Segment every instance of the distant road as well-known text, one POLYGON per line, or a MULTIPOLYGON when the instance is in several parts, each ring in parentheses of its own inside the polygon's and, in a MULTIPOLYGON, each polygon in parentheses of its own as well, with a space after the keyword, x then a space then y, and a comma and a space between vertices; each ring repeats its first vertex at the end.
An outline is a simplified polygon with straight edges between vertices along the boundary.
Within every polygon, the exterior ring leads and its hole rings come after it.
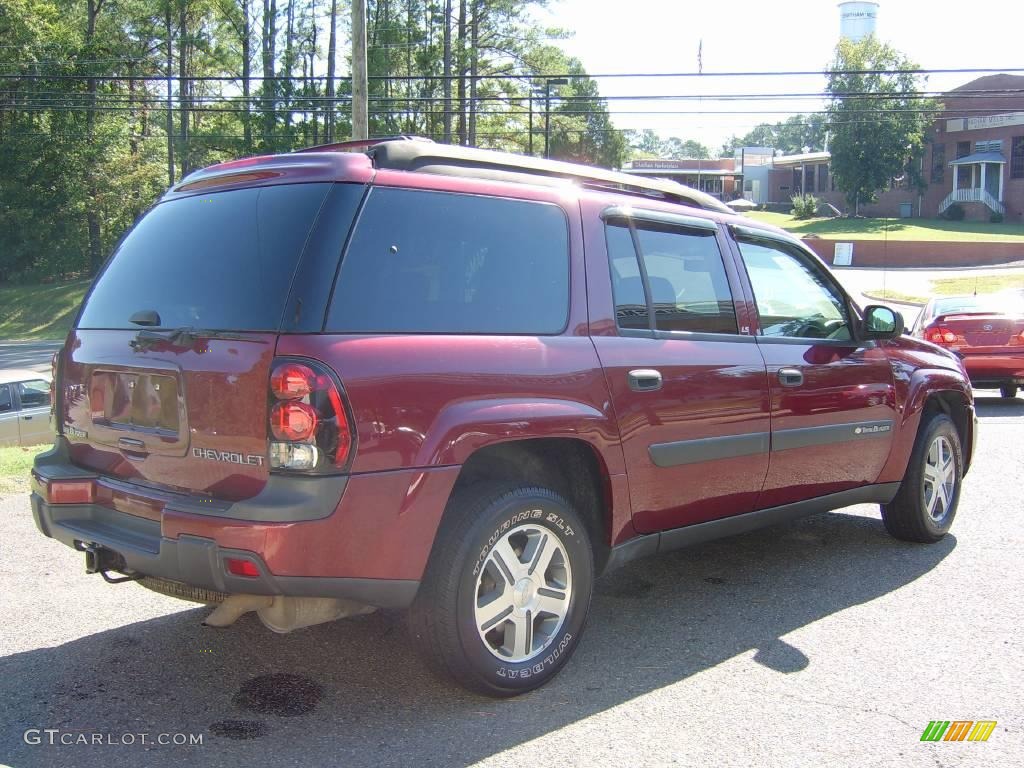
POLYGON ((17 368, 25 368, 38 371, 45 371, 49 370, 52 357, 55 351, 61 347, 62 342, 38 341, 30 341, 28 342, 0 342, 0 369, 17 368))

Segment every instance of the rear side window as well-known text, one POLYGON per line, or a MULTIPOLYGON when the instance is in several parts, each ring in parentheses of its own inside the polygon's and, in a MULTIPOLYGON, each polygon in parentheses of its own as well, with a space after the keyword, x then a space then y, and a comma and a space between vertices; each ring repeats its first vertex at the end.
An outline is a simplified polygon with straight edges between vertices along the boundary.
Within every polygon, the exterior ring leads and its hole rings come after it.
POLYGON ((552 204, 447 193, 381 188, 371 191, 341 266, 328 318, 328 332, 401 333, 558 334, 567 323, 569 292, 568 221, 560 208, 552 204))
POLYGON ((713 231, 687 229, 640 221, 634 225, 642 262, 638 262, 629 227, 625 222, 609 224, 607 235, 618 326, 622 328, 650 329, 648 306, 654 309, 655 330, 734 334, 739 333, 733 300, 721 253, 713 231), (645 289, 641 265, 646 273, 648 296, 645 289))
POLYGON ((156 311, 161 328, 191 327, 216 330, 277 331, 297 262, 330 184, 312 183, 232 190, 168 201, 153 208, 126 237, 90 294, 79 322, 79 328, 138 329, 129 319, 137 311, 156 311))

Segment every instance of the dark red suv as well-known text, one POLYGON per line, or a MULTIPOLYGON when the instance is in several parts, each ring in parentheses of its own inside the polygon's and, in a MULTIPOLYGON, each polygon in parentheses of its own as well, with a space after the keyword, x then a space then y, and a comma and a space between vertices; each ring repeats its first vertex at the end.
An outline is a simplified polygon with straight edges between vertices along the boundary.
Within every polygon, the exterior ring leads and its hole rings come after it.
POLYGON ((35 461, 32 506, 40 531, 84 552, 88 570, 218 606, 207 622, 224 626, 249 609, 279 632, 379 607, 407 608, 415 645, 463 684, 492 695, 513 695, 546 682, 565 664, 581 637, 596 576, 630 559, 856 503, 880 503, 887 530, 903 540, 937 541, 952 522, 975 440, 973 395, 958 357, 933 344, 903 336, 903 319, 885 307, 858 308, 819 260, 792 236, 730 213, 719 201, 684 187, 571 165, 412 140, 391 140, 352 153, 339 147, 225 163, 193 174, 176 186, 125 237, 94 285, 55 364, 55 448, 35 461))

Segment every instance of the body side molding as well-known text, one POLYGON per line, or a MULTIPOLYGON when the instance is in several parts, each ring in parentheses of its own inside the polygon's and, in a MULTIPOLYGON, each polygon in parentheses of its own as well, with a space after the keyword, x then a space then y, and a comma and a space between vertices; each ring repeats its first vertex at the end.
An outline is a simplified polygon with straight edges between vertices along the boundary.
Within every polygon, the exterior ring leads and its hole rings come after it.
POLYGON ((651 534, 637 536, 613 548, 604 571, 607 572, 633 560, 648 556, 747 532, 772 525, 861 503, 888 503, 896 496, 900 483, 889 483, 869 485, 794 503, 760 510, 651 534))

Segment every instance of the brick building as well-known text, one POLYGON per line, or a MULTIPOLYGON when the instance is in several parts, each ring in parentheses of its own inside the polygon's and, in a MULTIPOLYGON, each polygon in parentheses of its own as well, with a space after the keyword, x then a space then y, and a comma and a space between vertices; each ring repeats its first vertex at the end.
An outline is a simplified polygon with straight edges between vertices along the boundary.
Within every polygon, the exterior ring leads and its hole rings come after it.
MULTIPOLYGON (((893 179, 888 189, 880 191, 876 203, 861 205, 860 213, 867 216, 934 218, 946 212, 953 203, 961 205, 968 219, 987 220, 999 214, 1007 221, 1024 222, 1024 76, 998 74, 978 78, 943 95, 941 113, 930 128, 921 169, 925 187, 919 191, 906 177, 893 179)), ((721 168, 722 184, 708 187, 708 177, 694 177, 694 160, 671 161, 655 160, 635 161, 627 172, 664 176, 695 187, 694 180, 726 201, 741 195, 757 203, 789 203, 793 194, 811 193, 846 213, 847 207, 844 195, 836 190, 829 163, 830 153, 823 151, 793 155, 765 156, 763 148, 744 148, 734 158, 703 162, 705 168, 721 168), (674 163, 672 172, 657 164, 674 163)))

